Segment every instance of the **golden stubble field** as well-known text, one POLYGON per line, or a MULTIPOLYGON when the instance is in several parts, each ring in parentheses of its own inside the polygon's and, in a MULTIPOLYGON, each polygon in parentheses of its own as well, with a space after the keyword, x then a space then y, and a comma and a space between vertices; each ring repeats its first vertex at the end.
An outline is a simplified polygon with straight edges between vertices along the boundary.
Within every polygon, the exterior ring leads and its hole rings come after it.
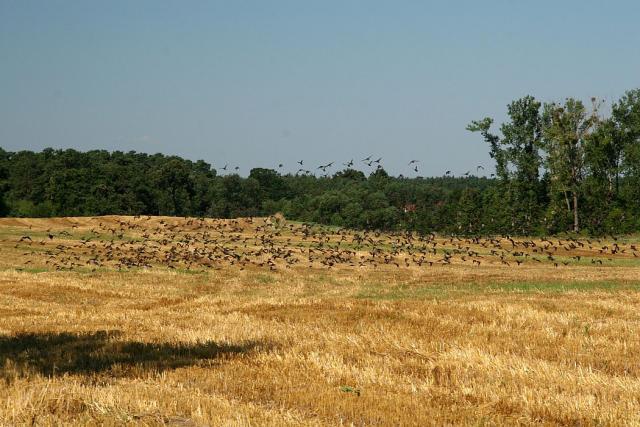
POLYGON ((352 232, 269 219, 222 221, 177 218, 101 217, 47 219, 0 219, 0 425, 275 425, 640 425, 640 264, 634 239, 465 239, 352 232))

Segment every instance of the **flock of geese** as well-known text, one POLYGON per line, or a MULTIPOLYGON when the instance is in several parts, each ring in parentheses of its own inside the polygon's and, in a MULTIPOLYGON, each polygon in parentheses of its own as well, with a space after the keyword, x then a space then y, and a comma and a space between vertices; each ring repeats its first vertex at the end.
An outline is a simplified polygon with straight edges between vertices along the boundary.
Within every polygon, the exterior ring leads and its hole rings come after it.
MULTIPOLYGON (((325 164, 318 165, 314 171, 305 168, 304 160, 297 161, 298 168, 295 175, 312 175, 316 172, 322 171, 321 177, 328 177, 328 169, 332 168, 336 163, 334 160, 325 164)), ((382 169, 382 157, 375 159, 370 155, 360 160, 360 163, 376 170, 382 169)), ((407 164, 408 169, 413 172, 418 173, 420 160, 412 159, 407 164)), ((216 169, 220 172, 226 172, 231 171, 238 172, 240 168, 239 166, 230 167, 228 163, 221 167, 216 169)), ((354 159, 352 159, 342 164, 345 168, 349 169, 353 168, 356 163, 354 159)), ((444 174, 445 177, 455 177, 451 170, 447 170, 444 174)), ((475 169, 477 174, 479 175, 480 171, 485 169, 482 165, 478 165, 475 169)), ((469 170, 464 173, 459 176, 468 177, 472 176, 472 171, 469 170)), ((282 163, 278 163, 278 170, 282 170, 286 166, 282 163)), ((495 176, 495 174, 491 174, 491 178, 495 176)))
POLYGON ((99 217, 91 219, 69 219, 69 226, 37 230, 33 229, 11 243, 25 260, 22 268, 39 266, 57 270, 140 269, 163 268, 185 270, 206 270, 233 266, 241 270, 254 267, 275 271, 295 267, 328 268, 424 268, 455 264, 468 266, 493 265, 513 267, 531 263, 544 263, 558 267, 581 264, 603 265, 618 259, 637 259, 640 255, 636 245, 620 242, 614 235, 609 239, 567 237, 563 238, 517 239, 509 236, 493 237, 447 237, 434 234, 420 235, 408 232, 385 233, 373 231, 360 231, 289 222, 280 217, 228 219, 137 217, 99 217))

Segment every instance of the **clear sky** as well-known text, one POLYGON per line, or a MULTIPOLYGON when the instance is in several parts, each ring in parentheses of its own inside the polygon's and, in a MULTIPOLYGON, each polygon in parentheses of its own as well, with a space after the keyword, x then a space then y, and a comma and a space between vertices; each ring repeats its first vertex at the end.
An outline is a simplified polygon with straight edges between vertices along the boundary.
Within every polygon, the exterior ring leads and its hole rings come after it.
POLYGON ((255 166, 276 168, 282 162, 286 171, 296 171, 296 160, 305 159, 305 166, 313 167, 333 161, 340 163, 369 156, 382 157, 385 168, 392 173, 409 175, 408 160, 420 159, 420 175, 440 175, 448 168, 459 174, 480 165, 493 169, 486 145, 477 136, 464 130, 468 122, 488 115, 502 121, 507 103, 528 93, 546 102, 567 97, 617 99, 627 90, 640 87, 640 1, 393 1, 305 0, 161 1, 60 1, 0 0, 0 147, 11 151, 53 148, 100 149, 175 154, 194 160, 202 159, 216 166, 239 165, 243 174, 255 166))

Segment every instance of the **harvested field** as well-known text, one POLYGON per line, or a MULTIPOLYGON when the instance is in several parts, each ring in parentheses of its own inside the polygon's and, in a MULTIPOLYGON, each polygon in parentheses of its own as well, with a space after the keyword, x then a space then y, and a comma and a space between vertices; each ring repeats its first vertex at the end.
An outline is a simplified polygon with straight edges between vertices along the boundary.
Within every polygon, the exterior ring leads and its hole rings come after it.
POLYGON ((100 217, 94 218, 0 219, 0 419, 0 425, 409 425, 640 425, 640 256, 635 238, 584 239, 462 238, 355 232, 266 219, 217 221, 188 218, 100 217))

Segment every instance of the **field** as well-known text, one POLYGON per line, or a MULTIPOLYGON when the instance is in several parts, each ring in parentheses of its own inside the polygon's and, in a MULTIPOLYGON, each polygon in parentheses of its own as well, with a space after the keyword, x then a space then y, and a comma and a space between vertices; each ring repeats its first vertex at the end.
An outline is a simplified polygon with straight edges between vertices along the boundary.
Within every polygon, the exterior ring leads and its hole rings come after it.
POLYGON ((0 219, 0 425, 173 425, 177 426, 234 425, 640 425, 640 242, 634 237, 529 239, 503 237, 490 239, 359 232, 288 222, 280 218, 225 220, 116 216, 90 218, 0 219))

